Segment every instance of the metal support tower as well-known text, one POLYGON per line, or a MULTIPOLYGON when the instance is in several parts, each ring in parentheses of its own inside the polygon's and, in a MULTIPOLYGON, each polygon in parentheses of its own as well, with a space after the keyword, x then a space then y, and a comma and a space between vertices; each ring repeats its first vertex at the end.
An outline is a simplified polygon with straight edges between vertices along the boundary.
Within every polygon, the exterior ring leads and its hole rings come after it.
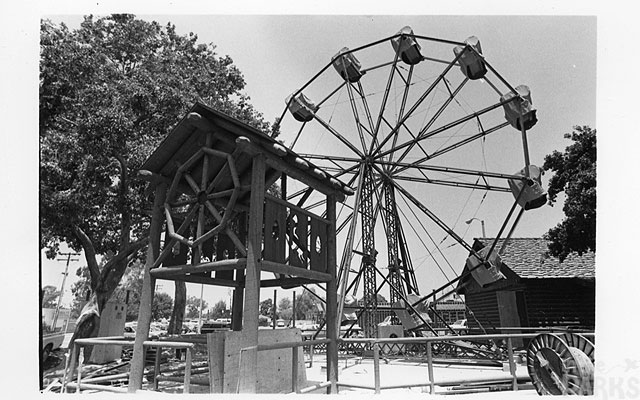
POLYGON ((387 249, 388 255, 388 280, 393 288, 390 288, 390 303, 393 304, 401 299, 399 293, 406 298, 406 291, 400 273, 402 267, 398 252, 398 228, 397 224, 398 218, 395 205, 395 193, 392 185, 387 182, 383 186, 385 202, 384 212, 384 216, 386 224, 387 249))
POLYGON ((364 336, 373 338, 377 336, 377 300, 376 277, 376 255, 374 235, 375 225, 373 199, 375 196, 375 184, 373 179, 372 166, 366 165, 363 177, 362 194, 360 206, 360 211, 362 222, 362 248, 363 252, 362 261, 362 274, 364 282, 363 295, 364 303, 363 324, 364 336))

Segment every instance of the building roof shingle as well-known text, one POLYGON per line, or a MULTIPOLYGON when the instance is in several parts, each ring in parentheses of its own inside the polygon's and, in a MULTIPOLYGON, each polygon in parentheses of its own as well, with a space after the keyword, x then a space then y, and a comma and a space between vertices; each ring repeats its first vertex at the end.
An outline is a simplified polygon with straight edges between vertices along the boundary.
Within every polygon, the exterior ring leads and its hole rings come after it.
MULTIPOLYGON (((548 255, 548 241, 542 238, 510 238, 504 252, 501 256, 503 262, 521 278, 595 278, 595 253, 590 251, 582 254, 572 253, 562 262, 556 257, 548 255)), ((479 241, 486 245, 492 245, 494 238, 480 238, 479 241)), ((496 246, 497 250, 501 249, 505 239, 500 239, 496 246)))

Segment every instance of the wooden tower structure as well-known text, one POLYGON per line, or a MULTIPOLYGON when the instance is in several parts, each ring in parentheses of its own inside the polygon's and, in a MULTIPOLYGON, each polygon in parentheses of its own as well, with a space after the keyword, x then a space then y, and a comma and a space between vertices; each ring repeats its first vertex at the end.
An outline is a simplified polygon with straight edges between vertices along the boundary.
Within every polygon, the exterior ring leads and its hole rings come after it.
POLYGON ((241 332, 243 347, 255 349, 244 354, 240 392, 256 393, 258 326, 260 287, 293 287, 309 283, 326 284, 327 320, 327 339, 334 339, 328 347, 327 379, 335 382, 337 375, 337 338, 336 229, 336 203, 353 193, 352 189, 258 130, 197 102, 141 167, 140 175, 149 181, 154 197, 149 242, 129 386, 130 392, 141 388, 143 369, 143 342, 148 337, 155 280, 161 279, 199 283, 233 288, 232 331, 241 332), (312 212, 286 201, 286 196, 269 195, 266 190, 279 179, 285 188, 287 179, 292 179, 326 196, 325 208, 312 212))

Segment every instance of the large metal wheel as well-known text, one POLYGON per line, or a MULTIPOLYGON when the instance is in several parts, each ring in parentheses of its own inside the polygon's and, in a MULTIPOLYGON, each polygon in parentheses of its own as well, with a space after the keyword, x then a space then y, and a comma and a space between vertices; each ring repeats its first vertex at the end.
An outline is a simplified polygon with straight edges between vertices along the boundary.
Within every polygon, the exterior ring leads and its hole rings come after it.
MULTIPOLYGON (((477 38, 455 41, 416 35, 408 26, 395 35, 351 49, 343 48, 310 80, 292 93, 280 119, 280 127, 285 143, 356 189, 356 193, 343 204, 338 221, 339 243, 344 245, 338 273, 341 304, 358 297, 366 337, 377 337, 378 295, 388 296, 389 303, 408 310, 403 325, 412 319, 417 326, 430 330, 429 322, 415 307, 422 301, 414 270, 429 267, 434 278, 438 267, 450 290, 462 266, 450 264, 442 249, 456 247, 458 254, 476 254, 478 264, 489 265, 484 262, 500 249, 477 254, 464 237, 470 225, 464 223, 463 212, 476 214, 469 204, 484 202, 483 211, 504 220, 498 231, 491 232, 492 237, 507 236, 525 210, 544 204, 538 169, 529 162, 527 132, 537 121, 527 86, 514 87, 503 78, 485 58, 477 38)), ((311 209, 319 204, 311 191, 288 188, 288 199, 311 209)))
POLYGON ((567 343, 564 339, 568 338, 574 344, 583 344, 588 352, 593 353, 593 347, 588 345, 588 340, 576 334, 564 335, 558 335, 545 333, 537 336, 530 343, 527 352, 527 368, 535 388, 539 395, 593 395, 594 368, 593 359, 582 350, 567 343))

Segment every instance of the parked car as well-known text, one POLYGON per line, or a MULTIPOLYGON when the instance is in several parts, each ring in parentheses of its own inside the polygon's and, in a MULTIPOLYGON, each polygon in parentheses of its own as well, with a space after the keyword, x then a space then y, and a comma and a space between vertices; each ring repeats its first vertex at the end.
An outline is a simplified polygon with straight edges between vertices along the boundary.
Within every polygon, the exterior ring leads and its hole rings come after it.
POLYGON ((45 362, 51 353, 51 352, 61 347, 66 333, 60 332, 50 334, 44 335, 42 339, 42 361, 45 362))
MULTIPOLYGON (((136 334, 137 322, 129 322, 125 324, 123 332, 123 336, 126 338, 135 338, 136 334)), ((157 338, 166 335, 166 331, 160 329, 153 325, 151 325, 149 331, 149 338, 157 338)))
POLYGON ((203 324, 200 330, 200 334, 204 334, 219 330, 228 330, 231 326, 231 319, 227 318, 219 318, 212 321, 210 320, 204 323, 203 324))
POLYGON ((467 319, 461 319, 454 322, 454 323, 450 325, 452 329, 461 334, 466 334, 468 330, 467 319))

